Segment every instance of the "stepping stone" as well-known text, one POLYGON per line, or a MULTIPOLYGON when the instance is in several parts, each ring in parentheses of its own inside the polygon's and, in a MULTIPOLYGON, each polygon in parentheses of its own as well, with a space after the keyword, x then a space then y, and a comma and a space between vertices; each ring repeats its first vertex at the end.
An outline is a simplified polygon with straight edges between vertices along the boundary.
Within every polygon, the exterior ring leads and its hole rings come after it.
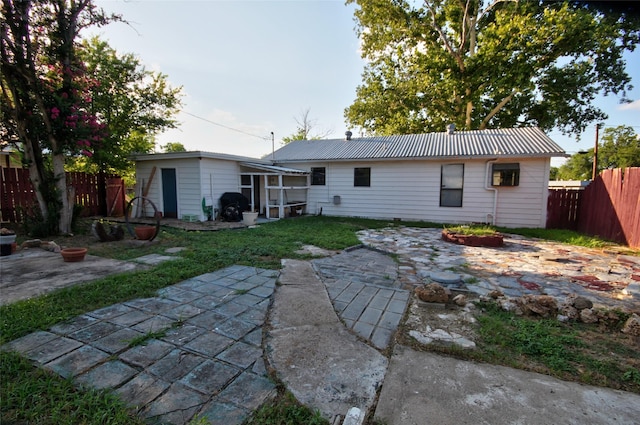
POLYGON ((461 282, 461 275, 448 272, 432 272, 428 275, 433 281, 444 284, 455 284, 461 282))

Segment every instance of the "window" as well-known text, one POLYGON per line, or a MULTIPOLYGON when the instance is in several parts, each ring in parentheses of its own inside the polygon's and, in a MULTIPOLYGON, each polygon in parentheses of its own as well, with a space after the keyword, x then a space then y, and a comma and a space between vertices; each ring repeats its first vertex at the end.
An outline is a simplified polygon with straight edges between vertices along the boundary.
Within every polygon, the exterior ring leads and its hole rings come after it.
POLYGON ((519 163, 494 163, 492 170, 492 186, 519 186, 519 173, 520 175, 519 163))
POLYGON ((324 186, 326 183, 326 171, 325 167, 312 167, 311 170, 311 185, 317 185, 324 186))
POLYGON ((440 207, 462 207, 464 171, 464 164, 448 164, 442 165, 441 172, 441 180, 440 203, 440 207))
POLYGON ((250 186, 251 184, 251 176, 249 175, 241 175, 241 186, 250 186))
POLYGON ((367 168, 354 168, 354 186, 359 187, 370 187, 370 182, 371 170, 368 166, 367 168))

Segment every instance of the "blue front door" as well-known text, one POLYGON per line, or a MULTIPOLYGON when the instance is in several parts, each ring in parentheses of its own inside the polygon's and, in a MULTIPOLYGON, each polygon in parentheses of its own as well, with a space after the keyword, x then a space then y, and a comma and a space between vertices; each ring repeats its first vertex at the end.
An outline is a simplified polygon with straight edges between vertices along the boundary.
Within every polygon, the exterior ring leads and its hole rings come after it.
POLYGON ((172 168, 170 169, 162 169, 162 181, 163 203, 163 216, 169 218, 178 218, 177 193, 177 189, 176 170, 172 168))

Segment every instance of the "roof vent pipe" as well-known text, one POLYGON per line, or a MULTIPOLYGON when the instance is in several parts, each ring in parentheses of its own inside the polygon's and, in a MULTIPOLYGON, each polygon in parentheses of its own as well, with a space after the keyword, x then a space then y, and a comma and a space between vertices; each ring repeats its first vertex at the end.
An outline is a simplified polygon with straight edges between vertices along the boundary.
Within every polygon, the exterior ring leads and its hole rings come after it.
POLYGON ((347 142, 349 140, 351 140, 352 134, 352 132, 350 131, 346 131, 345 134, 347 142))
POLYGON ((450 135, 454 134, 455 130, 455 124, 449 124, 447 127, 447 134, 450 135))

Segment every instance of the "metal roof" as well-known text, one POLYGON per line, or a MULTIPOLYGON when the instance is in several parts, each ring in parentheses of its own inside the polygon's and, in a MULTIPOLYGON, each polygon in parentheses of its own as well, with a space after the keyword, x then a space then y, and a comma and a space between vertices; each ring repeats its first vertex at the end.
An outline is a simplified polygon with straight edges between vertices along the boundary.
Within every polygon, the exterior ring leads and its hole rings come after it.
POLYGON ((373 160, 396 159, 434 159, 468 157, 549 157, 566 156, 565 151, 537 127, 524 127, 522 128, 477 130, 469 131, 456 131, 451 135, 446 132, 435 133, 366 137, 361 138, 322 140, 303 140, 291 142, 276 151, 274 155, 275 162, 321 161, 336 160, 373 160))
POLYGON ((306 175, 310 173, 302 170, 284 167, 278 166, 261 164, 249 162, 242 162, 239 164, 247 167, 254 168, 259 170, 273 172, 279 174, 295 174, 306 175))

